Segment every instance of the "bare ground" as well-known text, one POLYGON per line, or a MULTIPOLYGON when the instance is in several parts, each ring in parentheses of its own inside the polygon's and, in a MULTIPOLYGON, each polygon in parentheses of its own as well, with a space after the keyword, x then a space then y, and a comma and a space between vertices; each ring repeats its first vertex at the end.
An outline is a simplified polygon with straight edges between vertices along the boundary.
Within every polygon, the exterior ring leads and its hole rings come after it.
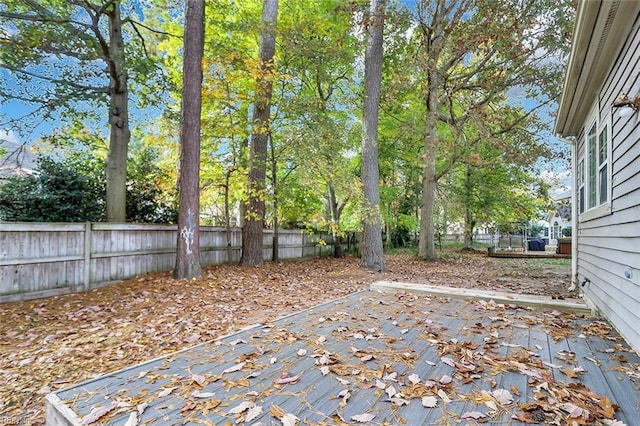
POLYGON ((267 321, 368 287, 371 283, 381 280, 420 283, 551 296, 564 299, 573 295, 567 290, 570 282, 570 259, 512 259, 490 258, 480 252, 444 252, 438 262, 425 262, 407 254, 386 255, 387 272, 377 272, 361 269, 355 257, 312 259, 272 263, 256 268, 242 268, 233 264, 207 268, 199 280, 174 280, 169 273, 140 277, 85 293, 0 305, 0 421, 44 423, 43 401, 46 394, 78 382, 227 334, 246 326, 267 321))

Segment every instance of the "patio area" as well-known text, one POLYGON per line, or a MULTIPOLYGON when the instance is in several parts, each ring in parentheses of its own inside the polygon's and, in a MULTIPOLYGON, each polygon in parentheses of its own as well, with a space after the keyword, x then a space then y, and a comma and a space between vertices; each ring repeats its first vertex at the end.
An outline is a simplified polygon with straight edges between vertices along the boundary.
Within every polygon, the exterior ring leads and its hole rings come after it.
POLYGON ((552 301, 535 309, 519 304, 517 295, 507 295, 507 302, 498 302, 485 295, 464 300, 452 295, 408 292, 387 287, 388 292, 365 290, 231 335, 58 391, 46 397, 46 423, 58 425, 97 424, 271 424, 276 420, 285 425, 362 424, 388 425, 473 424, 569 424, 636 424, 640 407, 640 359, 605 320, 561 309, 563 301, 552 301))

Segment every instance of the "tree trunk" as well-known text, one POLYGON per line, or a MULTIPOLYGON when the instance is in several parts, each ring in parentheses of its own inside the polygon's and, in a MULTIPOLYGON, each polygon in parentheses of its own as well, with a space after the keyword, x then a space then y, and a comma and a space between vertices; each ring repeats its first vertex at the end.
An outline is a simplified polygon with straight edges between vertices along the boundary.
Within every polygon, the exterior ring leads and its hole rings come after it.
POLYGON ((110 134, 109 149, 106 165, 106 218, 108 222, 126 222, 126 181, 128 145, 130 137, 128 114, 128 77, 125 67, 125 57, 120 10, 120 1, 115 1, 107 12, 109 24, 109 58, 106 58, 110 78, 109 93, 111 104, 109 115, 110 134))
POLYGON ((435 193, 437 179, 436 172, 436 157, 438 113, 440 105, 438 95, 441 83, 438 65, 438 61, 444 42, 443 34, 446 24, 437 11, 433 20, 433 25, 425 27, 423 36, 426 42, 427 55, 424 71, 427 76, 427 83, 425 100, 426 104, 426 126, 427 132, 424 139, 424 151, 425 163, 423 171, 422 192, 422 201, 418 256, 427 260, 436 260, 434 215, 435 193))
POLYGON ((272 88, 272 76, 278 6, 278 0, 263 0, 262 22, 263 26, 260 38, 259 56, 261 71, 256 83, 256 94, 252 127, 252 135, 250 149, 248 185, 248 195, 242 239, 242 254, 240 264, 244 266, 254 266, 263 264, 263 237, 265 206, 265 188, 267 149, 272 88))
POLYGON ((193 278, 201 276, 201 270, 199 250, 199 188, 200 150, 201 109, 202 101, 201 91, 202 79, 202 62, 204 42, 204 0, 187 0, 185 6, 184 54, 183 67, 183 83, 180 140, 181 144, 180 155, 179 192, 180 202, 179 209, 176 266, 174 272, 174 278, 193 278))
POLYGON ((272 261, 276 263, 279 259, 279 234, 278 225, 279 227, 278 218, 278 190, 277 167, 277 163, 274 144, 273 143, 273 139, 269 137, 271 152, 271 182, 273 190, 273 223, 272 246, 272 261))
POLYGON ((465 179, 465 196, 464 194, 465 204, 464 208, 465 210, 464 233, 464 249, 472 249, 473 229, 474 224, 472 211, 471 207, 473 186, 471 181, 472 177, 472 173, 471 166, 467 164, 465 179))
POLYGON ((232 241, 232 234, 230 220, 230 208, 229 204, 230 180, 231 173, 233 173, 237 168, 228 169, 225 175, 224 196, 225 225, 226 245, 226 257, 227 263, 231 263, 233 258, 232 241))
POLYGON ((378 112, 380 93, 383 47, 383 33, 385 0, 371 0, 370 13, 367 30, 368 40, 365 56, 365 84, 363 114, 362 156, 362 175, 365 203, 365 217, 363 227, 363 239, 361 247, 361 266, 378 270, 385 270, 381 224, 379 185, 378 140, 378 112))
POLYGON ((327 201, 332 223, 331 228, 334 251, 334 257, 339 258, 344 256, 344 252, 342 248, 342 239, 338 231, 342 210, 338 204, 338 203, 333 186, 329 183, 327 190, 327 201))
POLYGON ((436 260, 437 256, 435 248, 435 229, 433 217, 435 200, 435 187, 436 183, 435 176, 435 171, 436 119, 427 119, 427 126, 431 126, 427 136, 424 141, 425 147, 425 164, 423 172, 422 203, 418 252, 419 257, 429 260, 436 260))

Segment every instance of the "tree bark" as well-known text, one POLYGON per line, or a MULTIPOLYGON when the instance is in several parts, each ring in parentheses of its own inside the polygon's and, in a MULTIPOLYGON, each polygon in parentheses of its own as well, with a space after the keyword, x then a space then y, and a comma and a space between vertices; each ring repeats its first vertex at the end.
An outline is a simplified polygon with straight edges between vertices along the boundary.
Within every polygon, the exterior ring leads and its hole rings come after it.
POLYGON ((436 1, 437 5, 432 21, 432 26, 422 26, 423 38, 426 42, 426 63, 422 66, 427 76, 427 85, 425 99, 427 109, 426 114, 426 126, 427 132, 424 139, 424 151, 425 163, 423 171, 422 190, 422 201, 418 252, 418 256, 427 260, 437 260, 437 254, 435 248, 435 232, 434 215, 435 193, 437 180, 436 169, 436 157, 438 114, 440 106, 439 93, 441 81, 438 60, 444 44, 444 29, 446 22, 440 9, 445 6, 436 1))
POLYGON ((383 46, 383 35, 385 0, 371 0, 370 13, 367 30, 368 38, 367 47, 365 55, 365 88, 364 95, 363 118, 362 155, 362 174, 365 202, 365 213, 363 238, 361 248, 361 266, 378 270, 385 270, 381 224, 379 185, 378 113, 381 81, 383 46))
POLYGON ((273 223, 272 246, 272 261, 275 262, 279 261, 279 236, 278 207, 279 209, 278 200, 278 187, 279 183, 277 177, 277 162, 275 148, 272 137, 269 137, 269 143, 271 151, 271 183, 273 190, 273 197, 272 201, 273 205, 273 223))
POLYGON ((344 257, 344 251, 342 247, 342 239, 339 233, 339 224, 344 204, 339 205, 333 186, 330 183, 327 188, 327 201, 328 207, 331 217, 331 221, 332 223, 331 228, 334 250, 334 257, 339 258, 344 257))
POLYGON ((228 170, 225 175, 224 194, 224 201, 225 223, 226 247, 226 256, 227 263, 231 263, 233 257, 232 242, 232 234, 230 220, 230 207, 229 203, 230 181, 231 174, 237 169, 235 167, 228 170))
POLYGON ((248 185, 248 199, 246 203, 245 222, 243 227, 242 242, 242 254, 240 264, 244 266, 256 266, 264 263, 263 254, 263 237, 265 206, 265 188, 267 149, 272 88, 273 59, 275 52, 275 41, 278 7, 278 0, 263 0, 262 23, 263 27, 260 38, 259 56, 261 72, 257 80, 250 149, 248 185))
POLYGON ((201 276, 201 268, 199 250, 199 188, 200 150, 201 109, 202 103, 201 89, 202 83, 202 62, 204 43, 204 0, 187 0, 185 6, 185 20, 182 106, 180 138, 181 145, 180 154, 179 194, 180 200, 179 211, 176 266, 174 272, 174 278, 193 278, 201 276))
POLYGON ((130 136, 128 116, 128 77, 125 65, 124 43, 122 33, 122 24, 120 12, 120 1, 115 1, 107 12, 109 27, 109 40, 108 51, 109 57, 105 58, 110 79, 109 88, 109 95, 111 103, 109 114, 110 135, 109 150, 106 165, 106 218, 108 222, 126 222, 126 180, 128 147, 130 136))

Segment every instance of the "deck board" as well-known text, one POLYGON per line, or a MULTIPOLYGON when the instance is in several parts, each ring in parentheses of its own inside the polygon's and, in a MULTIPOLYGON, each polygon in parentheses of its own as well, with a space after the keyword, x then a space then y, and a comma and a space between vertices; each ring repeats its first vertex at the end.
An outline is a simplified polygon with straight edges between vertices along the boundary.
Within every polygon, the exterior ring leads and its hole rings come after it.
MULTIPOLYGON (((274 422, 270 409, 277 407, 298 417, 301 424, 328 424, 353 423, 352 416, 368 413, 376 416, 369 424, 394 424, 427 425, 458 422, 464 413, 476 411, 485 414, 488 424, 522 424, 510 419, 513 414, 522 413, 521 404, 534 402, 536 381, 519 369, 552 378, 553 387, 579 382, 621 406, 615 417, 630 425, 637 414, 640 359, 613 330, 605 336, 590 334, 580 336, 594 319, 575 314, 510 305, 429 295, 364 291, 280 319, 271 323, 255 327, 56 392, 55 396, 76 415, 67 424, 77 424, 97 407, 119 402, 124 406, 120 414, 110 413, 99 420, 101 424, 124 424, 138 403, 148 403, 141 417, 141 423, 158 422, 165 424, 235 424, 241 415, 228 412, 245 400, 262 407, 262 414, 246 424, 274 422), (516 390, 513 403, 494 413, 482 400, 482 390, 485 396, 496 389, 516 390), (583 366, 587 371, 572 379, 544 363, 561 365, 565 368, 583 366), (400 393, 396 397, 408 400, 408 405, 397 406, 386 392, 391 385, 400 393), (421 402, 421 396, 436 396, 437 408, 425 408, 421 402), (275 384, 276 379, 301 374, 300 380, 289 384, 275 384), (562 351, 575 352, 575 360, 558 358, 562 351), (214 397, 197 398, 193 391, 216 393, 214 397), (194 382, 193 373, 205 378, 202 388, 194 382), (442 390, 453 400, 448 403, 435 393, 442 390), (329 373, 324 375, 320 368, 323 361, 328 360, 329 373), (567 334, 554 340, 551 333, 560 330, 567 334), (245 361, 240 371, 223 372, 245 361), (421 382, 415 386, 409 379, 415 373, 421 382), (344 401, 339 393, 349 389, 350 397, 344 401), (622 355, 626 357, 626 370, 620 370, 622 355), (600 360, 600 368, 586 358, 600 360), (165 396, 158 396, 168 388, 175 388, 165 396), (471 365, 472 371, 466 371, 461 364, 471 365), (375 386, 383 382, 385 390, 375 386), (449 359, 459 364, 451 367, 449 359)), ((47 398, 49 404, 56 398, 47 398)))

